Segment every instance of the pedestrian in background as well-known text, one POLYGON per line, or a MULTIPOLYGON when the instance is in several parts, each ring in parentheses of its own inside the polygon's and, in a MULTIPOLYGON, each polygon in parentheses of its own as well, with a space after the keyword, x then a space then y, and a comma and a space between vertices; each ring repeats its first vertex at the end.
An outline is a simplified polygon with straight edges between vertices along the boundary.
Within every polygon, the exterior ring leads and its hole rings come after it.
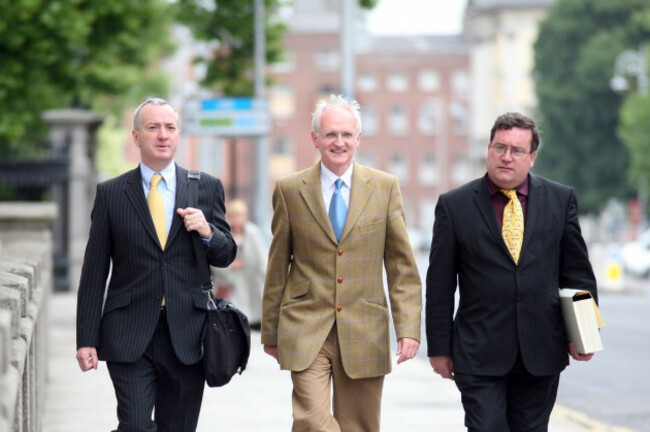
POLYGON ((201 340, 207 311, 206 295, 202 290, 198 260, 194 253, 192 235, 200 235, 205 251, 205 265, 225 267, 235 258, 236 247, 225 218, 224 191, 220 180, 205 174, 201 175, 197 208, 188 207, 189 190, 188 171, 173 162, 179 139, 178 114, 164 99, 152 98, 142 103, 134 112, 132 138, 141 155, 141 162, 137 168, 97 186, 91 226, 78 292, 77 321, 77 360, 82 371, 97 369, 99 360, 106 361, 117 399, 118 431, 152 431, 165 432, 194 431, 197 425, 204 387, 201 340))
POLYGON ((567 352, 576 360, 590 360, 594 354, 579 354, 567 340, 561 312, 558 288, 574 288, 588 291, 597 299, 596 283, 578 220, 578 208, 574 189, 529 173, 534 164, 540 142, 539 130, 533 120, 518 113, 507 113, 497 118, 491 131, 487 154, 487 175, 440 196, 436 207, 431 250, 426 283, 426 330, 430 362, 435 372, 445 378, 454 379, 461 394, 468 431, 547 431, 550 415, 556 399, 560 373, 569 363, 567 352), (454 317, 456 287, 460 294, 457 312, 454 317))
POLYGON ((272 238, 263 301, 262 340, 265 351, 279 361, 281 369, 291 371, 292 383, 293 431, 357 431, 376 432, 380 430, 380 411, 384 375, 391 371, 389 312, 391 310, 397 338, 398 364, 415 357, 419 345, 421 318, 421 284, 407 232, 403 205, 397 177, 359 165, 352 160, 360 143, 361 124, 359 103, 334 95, 318 103, 312 117, 312 143, 320 151, 321 161, 312 167, 277 180, 273 196, 272 238), (382 273, 384 267, 387 273, 389 304, 384 290, 382 273), (333 399, 329 397, 333 380, 333 399), (329 409, 333 400, 333 415, 329 409))
POLYGON ((248 219, 248 206, 243 200, 235 199, 227 204, 226 218, 230 226, 231 233, 237 245, 237 256, 228 268, 211 267, 216 297, 229 299, 241 310, 247 315, 252 330, 260 330, 261 326, 263 288, 266 270, 268 249, 267 242, 261 229, 248 219))

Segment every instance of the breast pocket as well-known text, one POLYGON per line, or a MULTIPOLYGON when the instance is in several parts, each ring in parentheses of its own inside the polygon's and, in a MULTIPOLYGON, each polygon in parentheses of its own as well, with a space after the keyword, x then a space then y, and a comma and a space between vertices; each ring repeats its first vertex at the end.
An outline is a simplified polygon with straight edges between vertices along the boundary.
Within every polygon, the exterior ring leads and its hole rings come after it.
POLYGON ((363 223, 359 223, 357 227, 357 231, 361 234, 378 233, 385 231, 385 223, 383 219, 381 220, 372 220, 364 221, 363 223))

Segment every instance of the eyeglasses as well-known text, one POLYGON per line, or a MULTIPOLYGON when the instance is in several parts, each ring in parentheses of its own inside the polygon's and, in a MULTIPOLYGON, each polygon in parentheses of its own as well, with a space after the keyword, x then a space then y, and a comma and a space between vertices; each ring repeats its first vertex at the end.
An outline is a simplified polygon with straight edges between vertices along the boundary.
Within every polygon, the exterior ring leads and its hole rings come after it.
POLYGON ((345 142, 348 142, 357 137, 358 133, 354 134, 350 132, 343 132, 339 133, 333 132, 328 132, 320 135, 326 142, 333 142, 338 139, 340 139, 345 142))
POLYGON ((520 147, 509 147, 503 144, 492 144, 491 147, 497 155, 501 156, 505 154, 509 148, 510 148, 510 152, 512 157, 516 159, 520 159, 526 155, 531 153, 520 147))

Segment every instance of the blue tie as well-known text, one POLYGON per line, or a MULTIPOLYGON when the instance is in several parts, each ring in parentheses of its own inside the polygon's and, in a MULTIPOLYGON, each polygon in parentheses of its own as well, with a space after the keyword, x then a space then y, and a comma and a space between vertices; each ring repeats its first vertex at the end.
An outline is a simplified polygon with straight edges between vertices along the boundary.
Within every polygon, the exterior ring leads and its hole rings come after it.
POLYGON ((344 183, 340 178, 335 181, 335 189, 330 203, 328 215, 338 242, 340 241, 347 215, 347 207, 341 193, 341 187, 344 183))

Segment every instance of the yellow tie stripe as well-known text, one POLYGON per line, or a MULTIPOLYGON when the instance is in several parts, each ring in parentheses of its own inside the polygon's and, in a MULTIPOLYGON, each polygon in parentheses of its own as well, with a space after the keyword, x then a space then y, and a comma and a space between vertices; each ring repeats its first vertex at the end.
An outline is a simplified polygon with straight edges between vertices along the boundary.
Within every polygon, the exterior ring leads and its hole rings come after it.
POLYGON ((509 202, 505 205, 503 216, 502 235, 506 245, 510 252, 515 262, 517 264, 523 242, 524 230, 524 220, 522 207, 515 190, 508 190, 502 189, 501 192, 509 198, 509 202))
POLYGON ((151 179, 150 186, 150 191, 147 198, 148 205, 153 221, 156 232, 162 249, 164 250, 166 244, 167 238, 166 220, 165 215, 164 206, 161 193, 157 188, 158 183, 162 180, 162 174, 154 174, 151 179))

